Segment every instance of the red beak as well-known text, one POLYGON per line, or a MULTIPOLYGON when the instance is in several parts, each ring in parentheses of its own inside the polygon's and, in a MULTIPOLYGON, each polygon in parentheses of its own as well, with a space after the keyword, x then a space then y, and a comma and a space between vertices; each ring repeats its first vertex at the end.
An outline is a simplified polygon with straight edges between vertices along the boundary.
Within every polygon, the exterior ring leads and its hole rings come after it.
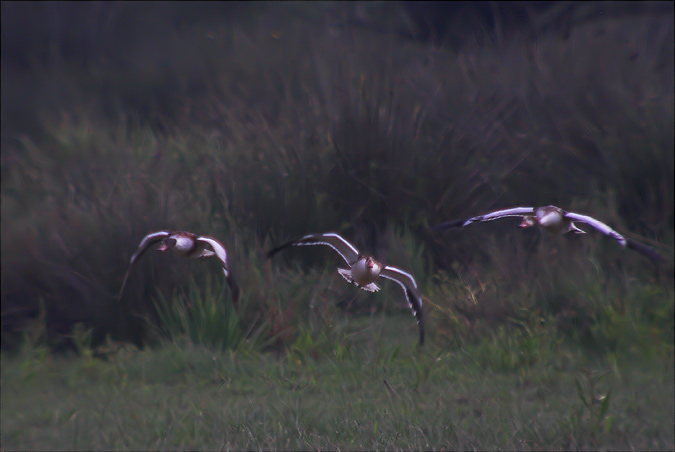
POLYGON ((526 218, 523 218, 523 220, 519 226, 519 227, 523 228, 530 227, 534 226, 534 220, 526 218))

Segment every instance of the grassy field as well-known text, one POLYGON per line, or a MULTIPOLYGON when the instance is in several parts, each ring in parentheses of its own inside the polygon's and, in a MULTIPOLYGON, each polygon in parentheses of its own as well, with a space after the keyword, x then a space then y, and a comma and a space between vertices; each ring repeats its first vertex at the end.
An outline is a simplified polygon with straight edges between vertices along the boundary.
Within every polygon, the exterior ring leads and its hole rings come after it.
POLYGON ((377 315, 346 320, 351 342, 313 354, 296 347, 279 355, 248 352, 219 352, 186 343, 166 343, 150 351, 126 347, 102 360, 85 353, 80 357, 52 357, 44 349, 27 347, 13 357, 2 356, 2 435, 4 450, 71 449, 305 449, 635 449, 664 450, 673 448, 673 349, 665 345, 626 353, 590 354, 545 332, 530 334, 501 330, 479 343, 445 349, 432 346, 420 351, 410 340, 401 339, 401 331, 413 333, 408 316, 377 315))

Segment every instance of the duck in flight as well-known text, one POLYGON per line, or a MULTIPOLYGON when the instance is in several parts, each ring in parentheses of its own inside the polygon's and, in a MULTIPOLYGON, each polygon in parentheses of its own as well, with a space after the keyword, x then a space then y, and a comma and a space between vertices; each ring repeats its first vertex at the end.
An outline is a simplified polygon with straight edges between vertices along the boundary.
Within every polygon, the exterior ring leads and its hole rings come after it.
POLYGON ((334 249, 349 265, 350 269, 338 268, 338 273, 349 282, 366 291, 377 292, 381 288, 374 282, 380 277, 392 280, 399 284, 403 289, 410 307, 418 322, 420 346, 424 344, 425 336, 423 318, 422 299, 415 281, 412 275, 397 268, 383 265, 370 256, 363 255, 349 242, 336 233, 318 233, 306 235, 300 238, 289 241, 269 251, 266 256, 271 257, 278 252, 290 246, 317 245, 326 245, 334 249))
POLYGON ((239 292, 239 288, 229 268, 227 260, 227 253, 224 247, 216 240, 210 237, 200 236, 189 232, 181 231, 156 231, 145 236, 140 243, 138 248, 131 258, 129 267, 124 277, 118 298, 121 298, 129 276, 135 264, 149 249, 153 248, 159 251, 164 251, 171 250, 178 255, 191 259, 200 258, 205 258, 214 256, 218 258, 221 264, 226 279, 230 287, 232 294, 232 299, 236 308, 238 304, 239 292))
POLYGON ((476 222, 491 221, 507 217, 521 217, 522 221, 519 227, 523 228, 537 225, 554 234, 564 234, 570 232, 581 234, 587 233, 575 225, 575 222, 584 223, 594 228, 603 234, 614 239, 623 247, 627 247, 643 254, 654 262, 664 260, 657 252, 648 246, 623 236, 607 225, 589 216, 565 211, 555 206, 547 206, 543 207, 518 207, 499 210, 462 220, 456 220, 440 224, 432 228, 432 230, 439 231, 451 228, 464 227, 476 222))

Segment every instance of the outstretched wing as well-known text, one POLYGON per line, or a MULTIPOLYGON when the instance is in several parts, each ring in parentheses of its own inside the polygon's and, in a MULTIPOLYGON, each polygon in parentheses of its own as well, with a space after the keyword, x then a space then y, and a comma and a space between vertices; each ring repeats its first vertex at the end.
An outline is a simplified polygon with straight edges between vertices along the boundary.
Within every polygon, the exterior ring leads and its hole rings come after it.
POLYGON ((521 217, 534 214, 534 207, 516 207, 514 208, 504 209, 473 217, 463 220, 455 220, 440 224, 432 228, 434 231, 439 231, 455 227, 462 227, 467 226, 475 222, 481 222, 494 220, 507 217, 521 217))
POLYGON ((584 215, 569 212, 565 212, 564 216, 572 220, 584 223, 598 230, 603 234, 608 236, 616 240, 623 247, 627 247, 627 242, 626 238, 614 230, 609 226, 591 217, 584 215))
POLYGON ((219 259, 225 276, 232 293, 232 300, 236 308, 238 307, 239 287, 229 267, 226 250, 220 242, 210 237, 200 236, 196 240, 202 243, 207 248, 211 249, 219 259))
POLYGON ((420 341, 420 345, 423 345, 425 336, 423 318, 422 298, 417 287, 417 285, 412 275, 397 268, 389 266, 385 266, 380 274, 381 277, 395 281, 403 288, 409 305, 412 310, 414 315, 417 319, 419 329, 420 341))
POLYGON ((138 249, 131 257, 129 266, 125 275, 118 295, 118 299, 121 299, 128 278, 133 267, 138 260, 144 255, 146 251, 154 246, 157 246, 164 238, 169 237, 171 233, 167 231, 156 231, 145 236, 140 243, 138 249))
POLYGON ((644 255, 654 262, 662 261, 663 257, 651 247, 625 237, 614 230, 609 226, 591 217, 584 215, 569 212, 565 212, 565 217, 575 221, 581 222, 589 225, 606 235, 616 240, 622 247, 626 247, 634 250, 644 255))
POLYGON ((298 239, 289 241, 269 251, 266 256, 271 257, 278 252, 290 246, 317 245, 325 245, 329 246, 339 253, 344 260, 351 266, 358 260, 359 254, 358 250, 349 242, 336 233, 319 233, 306 235, 298 239))
POLYGON ((208 237, 201 236, 197 238, 197 241, 202 243, 204 247, 212 250, 216 255, 220 261, 223 270, 226 278, 229 276, 229 268, 227 260, 227 253, 224 247, 216 240, 212 238, 208 237))

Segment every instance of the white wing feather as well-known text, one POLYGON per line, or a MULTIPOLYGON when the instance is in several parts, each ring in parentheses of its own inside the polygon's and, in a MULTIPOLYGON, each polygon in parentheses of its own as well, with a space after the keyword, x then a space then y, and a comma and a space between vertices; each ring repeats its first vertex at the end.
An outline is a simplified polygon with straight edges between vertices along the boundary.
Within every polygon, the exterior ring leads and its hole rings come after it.
POLYGON ((591 217, 584 215, 569 212, 565 212, 565 217, 575 221, 581 222, 587 224, 601 232, 603 234, 611 237, 618 241, 621 246, 625 247, 627 244, 626 238, 614 230, 609 226, 591 217))
POLYGON ((224 273, 227 278, 229 275, 229 267, 227 261, 227 253, 224 247, 216 240, 212 238, 202 236, 197 238, 197 241, 203 242, 207 244, 215 253, 221 262, 224 273))
POLYGON ((154 244, 158 241, 157 238, 164 238, 170 236, 170 232, 166 231, 156 231, 145 236, 140 243, 136 252, 131 258, 131 263, 134 263, 139 255, 146 251, 146 248, 154 244))
POLYGON ((504 209, 495 211, 485 214, 477 216, 470 218, 464 222, 463 226, 469 225, 474 222, 483 221, 490 221, 506 217, 521 217, 526 215, 530 215, 534 214, 534 207, 516 207, 514 208, 504 209))
POLYGON ((311 234, 304 236, 291 244, 294 246, 325 245, 334 249, 350 266, 354 264, 358 258, 359 254, 358 250, 349 242, 339 235, 335 233, 324 233, 320 234, 311 234), (310 242, 302 242, 307 240, 313 240, 310 242))
POLYGON ((417 285, 412 275, 397 268, 389 266, 385 266, 380 274, 381 277, 395 281, 403 288, 410 307, 413 311, 413 314, 417 316, 422 304, 421 298, 419 295, 417 285), (411 300, 410 297, 409 292, 415 295, 416 300, 411 300))

